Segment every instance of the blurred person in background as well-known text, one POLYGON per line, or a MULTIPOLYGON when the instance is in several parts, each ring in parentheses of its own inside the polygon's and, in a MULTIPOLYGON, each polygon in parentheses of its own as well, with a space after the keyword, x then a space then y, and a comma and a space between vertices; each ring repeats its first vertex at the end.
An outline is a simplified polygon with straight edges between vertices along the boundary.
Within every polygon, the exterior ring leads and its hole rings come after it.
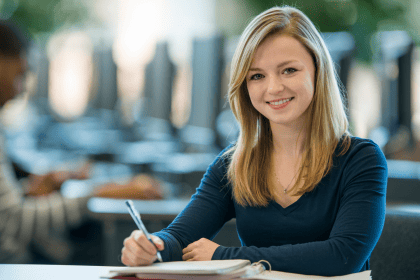
MULTIPOLYGON (((28 263, 37 262, 32 253, 33 249, 47 260, 53 260, 58 263, 67 263, 72 255, 72 246, 68 239, 68 234, 70 230, 82 224, 87 212, 87 201, 91 196, 142 199, 162 199, 162 193, 159 184, 156 180, 146 175, 134 176, 128 184, 109 183, 96 187, 89 196, 74 198, 65 198, 59 192, 62 184, 69 179, 88 179, 90 164, 85 165, 75 171, 55 171, 42 175, 27 174, 24 170, 16 170, 20 175, 27 176, 26 186, 22 187, 16 177, 16 171, 5 150, 4 137, 4 128, 0 125, 0 263, 28 263)), ((3 108, 7 102, 22 92, 27 70, 27 52, 30 42, 20 29, 12 22, 0 20, 0 107, 3 108)))
MULTIPOLYGON (((86 174, 82 170, 79 174, 53 172, 45 175, 29 175, 29 182, 27 190, 23 190, 18 181, 12 164, 8 158, 5 149, 3 127, 0 127, 0 145, 0 263, 29 263, 33 261, 29 248, 31 243, 50 258, 62 262, 68 259, 71 253, 71 249, 65 239, 66 231, 70 228, 80 225, 85 214, 88 197, 83 197, 71 199, 65 199, 56 191, 67 178, 85 178, 86 174)), ((0 24, 0 106, 2 107, 22 91, 27 65, 26 53, 29 46, 29 42, 20 30, 13 23, 2 20, 0 24)))

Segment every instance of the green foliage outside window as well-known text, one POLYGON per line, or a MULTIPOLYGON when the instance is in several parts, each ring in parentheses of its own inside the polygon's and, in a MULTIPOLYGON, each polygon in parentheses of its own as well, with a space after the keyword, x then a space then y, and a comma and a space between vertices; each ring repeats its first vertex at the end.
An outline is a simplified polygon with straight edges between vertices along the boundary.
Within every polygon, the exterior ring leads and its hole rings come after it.
MULTIPOLYGON (((219 6, 223 6, 230 1, 245 6, 245 10, 254 16, 262 11, 275 5, 289 5, 302 9, 322 32, 347 31, 353 34, 356 41, 357 55, 359 59, 368 61, 372 58, 371 35, 380 30, 407 30, 416 42, 420 43, 420 36, 418 30, 420 26, 420 21, 416 13, 410 10, 410 3, 414 3, 419 0, 215 0, 219 6)), ((91 19, 89 5, 96 1, 70 0, 0 0, 0 18, 14 20, 24 28, 32 35, 49 34, 63 27, 78 25, 87 20, 91 19)), ((227 22, 225 30, 228 34, 240 33, 249 21, 248 16, 231 18, 219 16, 221 21, 227 22)))
POLYGON ((417 32, 410 32, 411 27, 407 17, 410 0, 284 0, 280 1, 270 0, 244 0, 245 3, 254 9, 257 14, 275 5, 289 5, 300 9, 311 19, 321 32, 349 31, 355 37, 358 58, 366 61, 370 60, 372 56, 371 37, 375 32, 382 30, 405 30, 409 31, 415 41, 419 42, 417 32))
POLYGON ((23 28, 33 35, 46 34, 51 33, 62 27, 78 24, 89 17, 89 10, 87 4, 90 1, 74 0, 0 0, 0 18, 5 19, 10 19, 18 23, 23 28))

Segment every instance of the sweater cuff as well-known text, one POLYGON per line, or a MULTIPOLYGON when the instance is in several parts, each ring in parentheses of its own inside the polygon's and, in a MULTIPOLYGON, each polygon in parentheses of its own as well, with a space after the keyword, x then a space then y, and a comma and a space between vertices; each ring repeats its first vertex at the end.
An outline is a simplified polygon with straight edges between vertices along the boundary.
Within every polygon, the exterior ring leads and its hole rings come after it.
POLYGON ((171 261, 182 261, 182 249, 180 244, 176 238, 172 235, 169 233, 160 231, 152 234, 160 238, 164 243, 164 250, 160 251, 162 258, 164 262, 171 261))
POLYGON ((223 256, 225 251, 228 249, 229 249, 229 247, 221 246, 220 244, 220 246, 216 248, 215 252, 213 253, 212 260, 223 260, 223 256))

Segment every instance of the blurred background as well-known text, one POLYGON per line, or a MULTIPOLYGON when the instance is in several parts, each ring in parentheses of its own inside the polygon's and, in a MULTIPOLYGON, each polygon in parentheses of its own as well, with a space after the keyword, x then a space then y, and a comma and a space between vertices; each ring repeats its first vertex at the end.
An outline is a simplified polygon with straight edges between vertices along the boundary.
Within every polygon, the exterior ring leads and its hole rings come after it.
POLYGON ((0 0, 1 18, 14 20, 33 40, 28 56, 29 69, 25 76, 25 86, 20 96, 6 105, 0 115, 6 130, 8 154, 18 168, 31 173, 42 174, 65 165, 75 166, 87 160, 93 163, 89 180, 79 181, 71 180, 63 185, 62 192, 69 196, 76 196, 88 191, 90 187, 106 181, 122 182, 137 174, 151 174, 161 182, 165 199, 190 198, 208 166, 219 152, 237 137, 238 128, 226 99, 230 63, 239 35, 254 16, 273 5, 292 5, 302 10, 320 30, 334 59, 344 90, 352 135, 373 139, 383 150, 388 160, 390 178, 388 189, 389 202, 420 203, 419 171, 420 151, 420 62, 419 54, 420 32, 420 1, 416 0, 241 0, 93 0, 89 1, 67 0, 0 0))
MULTIPOLYGON (((315 2, 308 0, 293 1, 251 0, 150 1, 128 0, 121 1, 99 0, 84 2, 73 0, 68 1, 54 0, 2 0, 0 4, 2 18, 15 20, 30 35, 34 42, 29 57, 30 70, 27 76, 27 87, 21 99, 4 110, 4 120, 11 126, 21 126, 28 122, 40 122, 39 118, 27 118, 25 114, 35 114, 46 122, 46 116, 51 117, 49 121, 69 123, 91 121, 88 117, 100 117, 103 125, 117 125, 131 141, 146 139, 144 118, 148 117, 168 121, 174 135, 188 124, 194 124, 192 110, 194 94, 206 81, 196 63, 198 59, 203 59, 201 67, 212 66, 219 72, 212 89, 213 99, 220 99, 216 115, 229 108, 225 98, 227 86, 229 64, 237 38, 253 16, 275 4, 291 4, 303 10, 324 34, 337 65, 343 83, 346 87, 351 130, 354 135, 362 137, 374 137, 383 148, 397 134, 409 134, 410 143, 389 148, 387 155, 391 158, 397 152, 412 147, 420 136, 419 71, 418 49, 420 20, 417 16, 420 6, 416 0, 324 0, 315 2), (167 81, 161 81, 167 88, 165 104, 154 105, 156 87, 152 80, 147 78, 147 66, 154 63, 158 68, 170 65, 167 81), (410 56, 409 61, 402 66, 412 71, 402 74, 398 60, 405 54, 410 56), (164 108, 167 112, 154 112, 153 106, 164 108), (402 89, 398 86, 405 78, 408 85, 402 89), (25 106, 28 102, 33 106, 31 113, 25 106), (197 50, 208 53, 208 58, 204 58, 197 50), (207 51, 199 44, 208 45, 207 51), (410 98, 408 102, 400 102, 405 98, 410 98)), ((226 136, 234 139, 234 131, 228 134, 221 126, 216 133, 222 148, 225 144, 226 136)), ((36 139, 41 146, 48 146, 46 142, 58 144, 58 139, 49 139, 47 132, 44 139, 36 139)), ((114 133, 115 141, 125 141, 120 133, 114 133)), ((158 131, 165 132, 164 123, 158 131)), ((202 122, 193 126, 206 127, 202 122)), ((159 77, 160 68, 154 72, 159 77)), ((34 124, 27 124, 33 130, 34 124)))

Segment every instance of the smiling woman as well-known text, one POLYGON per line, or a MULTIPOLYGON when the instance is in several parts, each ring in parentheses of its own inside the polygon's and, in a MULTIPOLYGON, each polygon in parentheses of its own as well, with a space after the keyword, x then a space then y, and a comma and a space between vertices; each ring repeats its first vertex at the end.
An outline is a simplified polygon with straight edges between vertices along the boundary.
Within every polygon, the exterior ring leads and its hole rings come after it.
POLYGON ((294 198, 284 194, 277 201, 287 206, 303 194, 312 190, 330 170, 332 166, 333 154, 339 142, 342 149, 337 152, 344 154, 349 147, 350 139, 347 129, 348 123, 331 57, 322 38, 310 20, 303 13, 293 8, 285 7, 280 11, 274 8, 266 11, 255 18, 244 31, 232 62, 229 96, 231 107, 242 128, 242 132, 235 146, 227 152, 232 158, 232 163, 229 167, 228 173, 234 185, 233 192, 238 202, 264 206, 279 189, 293 194, 294 198), (291 100, 280 105, 282 98, 291 100), (256 102, 256 96, 260 96, 260 102, 256 102))
MULTIPOLYGON (((240 125, 240 133, 236 143, 229 146, 211 164, 186 209, 166 228, 154 234, 153 242, 157 244, 164 261, 184 260, 188 261, 234 259, 246 259, 256 263, 262 259, 269 262, 273 270, 314 275, 334 276, 369 270, 369 257, 381 234, 385 216, 385 199, 387 176, 386 160, 378 146, 370 140, 352 137, 347 130, 348 123, 330 55, 319 33, 309 19, 299 10, 289 7, 275 7, 258 15, 247 27, 241 37, 232 61, 229 89, 229 100, 231 108, 240 125), (226 222, 236 217, 237 230, 242 246, 237 248, 220 246, 212 240, 226 222)), ((122 262, 127 265, 148 265, 155 260, 156 251, 142 233, 135 231, 124 242, 122 253, 122 262)))

